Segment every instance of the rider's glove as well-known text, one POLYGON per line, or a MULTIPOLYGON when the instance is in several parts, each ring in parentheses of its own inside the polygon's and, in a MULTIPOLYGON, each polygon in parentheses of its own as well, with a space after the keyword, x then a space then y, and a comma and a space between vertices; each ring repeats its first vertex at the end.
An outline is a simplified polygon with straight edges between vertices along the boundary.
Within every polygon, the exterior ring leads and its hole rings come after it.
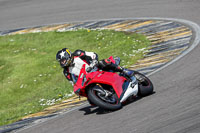
POLYGON ((94 68, 98 63, 98 61, 97 60, 93 60, 91 64, 90 63, 90 67, 94 68))
POLYGON ((90 72, 98 63, 98 61, 97 60, 93 60, 92 62, 86 70, 88 72, 90 72))

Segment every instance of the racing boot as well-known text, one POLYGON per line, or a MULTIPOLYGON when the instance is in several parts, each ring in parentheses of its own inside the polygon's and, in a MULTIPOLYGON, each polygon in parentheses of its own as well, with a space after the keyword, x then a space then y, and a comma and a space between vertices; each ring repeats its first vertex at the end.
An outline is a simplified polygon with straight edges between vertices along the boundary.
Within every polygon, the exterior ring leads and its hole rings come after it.
POLYGON ((133 75, 133 71, 131 71, 127 69, 123 69, 122 73, 126 76, 124 77, 128 77, 126 78, 131 79, 132 75, 133 75))
POLYGON ((131 71, 122 67, 118 66, 117 68, 119 72, 123 75, 125 75, 123 76, 130 80, 133 74, 133 71, 131 71))
POLYGON ((119 57, 115 57, 115 59, 114 57, 115 63, 117 66, 120 65, 120 61, 121 61, 119 57))

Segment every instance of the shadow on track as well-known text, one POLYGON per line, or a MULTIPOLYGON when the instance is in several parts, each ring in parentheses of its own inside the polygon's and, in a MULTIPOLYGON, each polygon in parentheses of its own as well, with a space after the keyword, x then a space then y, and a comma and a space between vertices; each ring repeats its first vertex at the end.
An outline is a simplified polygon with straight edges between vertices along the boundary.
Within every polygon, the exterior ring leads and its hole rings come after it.
MULTIPOLYGON (((81 109, 78 110, 80 111, 84 111, 85 112, 84 115, 88 115, 96 113, 98 115, 106 114, 111 113, 116 111, 112 111, 111 111, 103 109, 97 106, 93 106, 89 105, 89 106, 81 108, 81 109)), ((122 109, 125 105, 126 106, 132 103, 136 102, 141 99, 144 98, 144 97, 143 97, 137 96, 139 97, 134 98, 136 97, 130 98, 126 101, 127 102, 122 103, 122 109)), ((153 92, 153 93, 147 96, 144 96, 147 97, 153 95, 155 92, 153 92)), ((119 110, 115 110, 117 111, 119 110)))
POLYGON ((95 113, 98 115, 110 113, 112 111, 105 110, 101 108, 100 108, 97 106, 89 106, 79 109, 79 111, 84 111, 85 112, 84 115, 87 115, 95 113))

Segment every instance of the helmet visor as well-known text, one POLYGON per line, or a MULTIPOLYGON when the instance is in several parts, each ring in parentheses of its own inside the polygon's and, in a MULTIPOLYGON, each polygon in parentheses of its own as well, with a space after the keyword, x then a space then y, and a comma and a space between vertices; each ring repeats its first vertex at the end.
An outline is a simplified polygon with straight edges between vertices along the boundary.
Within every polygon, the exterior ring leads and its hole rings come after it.
POLYGON ((61 59, 60 62, 63 66, 67 61, 66 59, 61 59))
POLYGON ((63 67, 69 66, 71 62, 70 58, 66 59, 65 58, 60 60, 60 65, 63 67))

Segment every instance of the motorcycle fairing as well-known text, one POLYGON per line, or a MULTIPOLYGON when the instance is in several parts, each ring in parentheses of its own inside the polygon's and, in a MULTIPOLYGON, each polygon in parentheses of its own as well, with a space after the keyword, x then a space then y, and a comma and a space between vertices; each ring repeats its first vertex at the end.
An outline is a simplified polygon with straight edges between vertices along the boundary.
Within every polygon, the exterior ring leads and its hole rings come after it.
POLYGON ((130 82, 129 83, 127 87, 127 89, 126 87, 123 93, 120 98, 120 102, 124 102, 128 97, 132 95, 136 96, 138 93, 138 84, 136 79, 134 76, 132 77, 131 78, 132 81, 130 82))
POLYGON ((85 67, 85 65, 83 65, 81 71, 79 75, 79 77, 75 85, 74 86, 74 92, 79 95, 84 96, 86 96, 85 89, 85 87, 89 85, 94 83, 105 84, 112 86, 116 93, 119 99, 123 91, 122 87, 124 82, 125 82, 126 78, 123 77, 118 75, 117 73, 101 71, 97 71, 89 73, 86 74, 85 67))
POLYGON ((104 84, 112 86, 117 95, 121 102, 125 101, 130 95, 137 95, 138 91, 138 85, 135 77, 132 77, 132 81, 130 82, 127 81, 125 77, 121 76, 116 73, 112 72, 98 71, 87 73, 86 73, 85 69, 85 65, 83 65, 83 66, 80 73, 79 77, 75 85, 74 86, 74 92, 79 95, 88 97, 87 96, 85 92, 85 87, 89 85, 94 83, 99 84, 104 84), (128 84, 124 89, 124 84, 126 83, 128 84))
POLYGON ((96 71, 95 73, 92 73, 88 74, 86 78, 91 78, 93 79, 89 81, 87 85, 94 83, 106 84, 112 86, 116 93, 119 99, 120 97, 123 92, 122 86, 126 79, 124 77, 120 76, 116 73, 111 72, 99 71, 97 75, 96 71))

